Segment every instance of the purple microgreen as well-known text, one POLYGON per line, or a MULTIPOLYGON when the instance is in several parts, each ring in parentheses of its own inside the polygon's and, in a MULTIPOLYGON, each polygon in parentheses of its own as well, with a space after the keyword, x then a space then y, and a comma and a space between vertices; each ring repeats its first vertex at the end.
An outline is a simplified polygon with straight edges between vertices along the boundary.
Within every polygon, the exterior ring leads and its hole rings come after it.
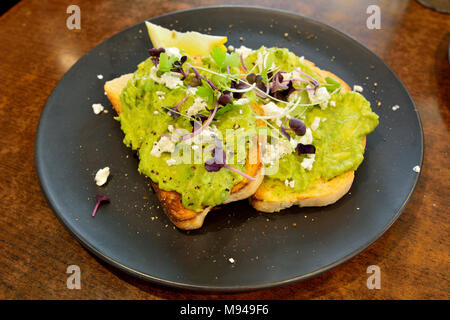
MULTIPOLYGON (((242 81, 241 82, 238 78, 237 80, 233 79, 232 78, 231 84, 231 88, 237 90, 247 89, 249 86, 242 81)), ((233 92, 233 97, 236 99, 238 99, 242 97, 244 93, 240 92, 233 92)))
POLYGON ((97 211, 102 202, 110 202, 110 198, 106 196, 97 195, 96 197, 97 201, 92 213, 92 217, 95 217, 97 211))
POLYGON ((165 49, 163 48, 152 48, 148 50, 149 55, 153 57, 159 57, 161 53, 165 52, 165 49))
POLYGON ((223 106, 224 106, 230 103, 231 101, 231 93, 228 91, 223 91, 218 100, 219 104, 223 106))
POLYGON ((185 78, 187 75, 182 68, 182 65, 186 62, 187 58, 187 56, 182 56, 179 61, 174 61, 172 66, 175 67, 170 71, 175 72, 177 72, 182 74, 185 78))
POLYGON ((283 77, 281 73, 284 73, 284 71, 279 71, 274 75, 272 84, 271 93, 273 93, 279 91, 283 91, 289 89, 289 85, 283 83, 283 77))
POLYGON ((208 79, 209 78, 203 77, 204 79, 210 86, 213 90, 220 90, 208 79))
POLYGON ((289 121, 289 125, 290 129, 295 132, 295 134, 299 136, 303 136, 306 132, 306 127, 304 123, 300 120, 296 118, 290 118, 289 121))
POLYGON ((281 134, 287 138, 289 141, 291 138, 291 137, 287 131, 288 130, 282 123, 280 127, 281 134))
POLYGON ((246 81, 247 79, 248 83, 252 84, 256 82, 256 74, 254 73, 249 73, 246 77, 246 81))
POLYGON ((216 102, 215 107, 211 113, 208 118, 199 128, 196 126, 194 126, 194 131, 188 134, 184 135, 183 136, 174 138, 175 140, 180 141, 184 141, 192 138, 198 134, 206 128, 207 128, 214 118, 215 115, 217 111, 219 105, 218 102, 216 102))
POLYGON ((255 180, 255 178, 250 176, 243 172, 237 169, 226 164, 226 154, 221 145, 220 141, 216 139, 216 146, 213 151, 213 157, 206 161, 205 164, 205 169, 209 172, 216 172, 220 170, 221 168, 225 168, 230 170, 240 175, 241 175, 250 180, 255 180), (220 143, 218 146, 218 142, 220 143))
POLYGON ((195 74, 197 79, 200 80, 201 78, 201 76, 195 67, 188 63, 186 64, 195 74))
POLYGON ((245 173, 237 169, 226 164, 223 167, 232 171, 240 175, 241 175, 246 178, 253 181, 257 179, 256 178, 248 175, 245 173))
POLYGON ((242 55, 240 55, 240 59, 241 65, 245 72, 248 72, 248 70, 246 66, 245 67, 244 59, 242 55))
POLYGON ((300 70, 300 68, 296 68, 295 70, 299 73, 307 78, 313 84, 313 88, 309 88, 305 90, 314 90, 319 86, 319 82, 314 78, 308 74, 300 70))
POLYGON ((315 154, 316 150, 315 146, 311 144, 305 145, 301 143, 299 143, 296 148, 297 150, 298 155, 307 154, 315 154))
POLYGON ((186 101, 189 96, 189 93, 187 93, 185 97, 176 105, 173 107, 167 108, 171 110, 169 110, 170 115, 175 118, 177 118, 181 115, 177 112, 174 111, 178 111, 178 108, 186 101))

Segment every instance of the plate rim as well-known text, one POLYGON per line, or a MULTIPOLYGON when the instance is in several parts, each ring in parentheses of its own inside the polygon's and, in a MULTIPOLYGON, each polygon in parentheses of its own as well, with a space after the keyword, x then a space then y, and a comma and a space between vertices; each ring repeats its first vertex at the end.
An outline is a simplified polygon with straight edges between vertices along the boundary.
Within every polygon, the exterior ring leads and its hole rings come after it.
POLYGON ((214 6, 204 6, 174 11, 149 18, 120 30, 94 46, 74 63, 64 74, 56 84, 46 101, 40 116, 35 136, 34 151, 34 164, 40 186, 44 194, 47 203, 54 214, 67 231, 85 248, 106 263, 130 275, 157 285, 161 285, 170 288, 176 288, 201 292, 226 293, 245 292, 273 288, 295 283, 317 276, 338 266, 350 260, 368 248, 384 234, 394 223, 403 212, 410 200, 417 186, 421 172, 416 175, 412 186, 401 206, 384 227, 371 239, 354 251, 330 264, 309 273, 283 280, 253 285, 242 285, 226 286, 189 284, 153 276, 127 266, 106 255, 92 245, 72 228, 70 223, 56 209, 53 198, 46 185, 39 154, 42 129, 42 120, 48 112, 47 105, 55 93, 56 88, 86 55, 95 48, 112 37, 140 25, 145 21, 151 21, 168 16, 197 11, 204 11, 214 9, 228 9, 239 8, 253 10, 257 10, 268 13, 273 12, 290 16, 295 18, 305 19, 355 42, 358 46, 380 61, 384 66, 394 77, 405 91, 413 106, 418 122, 420 134, 419 144, 420 148, 420 160, 418 165, 422 168, 424 156, 424 136, 421 118, 415 102, 403 82, 384 60, 358 40, 334 27, 311 17, 281 9, 261 6, 239 5, 216 5, 214 6))

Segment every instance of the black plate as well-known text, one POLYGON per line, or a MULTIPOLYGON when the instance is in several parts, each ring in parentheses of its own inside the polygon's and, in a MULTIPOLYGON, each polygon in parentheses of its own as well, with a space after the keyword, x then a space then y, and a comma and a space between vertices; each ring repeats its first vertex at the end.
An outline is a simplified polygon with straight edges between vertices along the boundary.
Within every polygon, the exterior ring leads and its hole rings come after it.
POLYGON ((209 215, 202 229, 188 233, 174 229, 149 188, 149 180, 137 173, 138 161, 122 142, 123 135, 111 109, 109 114, 94 115, 91 108, 92 102, 110 105, 103 90, 104 81, 135 70, 137 64, 148 57, 147 51, 151 46, 144 23, 133 26, 104 41, 84 56, 66 73, 49 98, 42 114, 36 139, 35 159, 40 182, 50 204, 59 219, 85 247, 109 263, 134 275, 163 284, 193 289, 225 291, 236 291, 277 286, 308 278, 337 266, 365 249, 385 232, 398 217, 408 201, 418 180, 418 174, 411 169, 423 161, 423 136, 418 112, 408 92, 394 73, 374 54, 358 42, 333 28, 308 18, 282 11, 244 7, 211 7, 177 12, 151 19, 155 23, 182 31, 199 30, 228 36, 228 44, 257 48, 262 45, 286 47, 338 75, 351 85, 358 84, 364 86, 364 94, 380 117, 380 126, 368 136, 365 160, 358 170, 351 192, 335 204, 324 208, 291 208, 276 214, 261 214, 252 209, 246 201, 227 205, 209 215), (106 187, 96 187, 93 178, 97 170, 108 165, 112 172, 106 187), (95 218, 91 217, 95 194, 109 195, 111 203, 103 206, 95 218), (400 110, 392 111, 393 105, 400 105, 400 110), (228 258, 236 259, 236 264, 229 263, 228 258), (105 79, 96 79, 100 73, 105 79), (288 32, 290 40, 283 36, 288 32))

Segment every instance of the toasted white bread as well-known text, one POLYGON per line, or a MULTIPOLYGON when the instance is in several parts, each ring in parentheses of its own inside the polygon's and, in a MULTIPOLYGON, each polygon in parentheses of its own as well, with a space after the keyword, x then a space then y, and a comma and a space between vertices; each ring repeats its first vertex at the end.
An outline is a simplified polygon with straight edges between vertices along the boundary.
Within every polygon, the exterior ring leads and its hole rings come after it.
MULTIPOLYGON (((152 182, 153 188, 167 215, 173 224, 179 228, 185 230, 199 229, 202 225, 206 216, 213 207, 206 207, 200 212, 193 211, 184 207, 181 201, 181 195, 174 191, 169 191, 161 190, 156 183, 152 182)), ((264 167, 261 162, 260 152, 258 143, 255 143, 257 158, 256 164, 251 164, 247 158, 246 169, 247 174, 256 178, 255 180, 245 179, 232 188, 230 196, 223 204, 248 198, 256 191, 263 180, 264 176, 264 167)), ((133 76, 133 74, 127 74, 112 80, 105 83, 104 89, 109 99, 117 113, 121 114, 120 95, 122 90, 133 76)), ((261 113, 260 109, 254 111, 261 113)), ((249 154, 255 151, 250 150, 249 154)))
MULTIPOLYGON (((302 207, 311 207, 326 206, 334 203, 342 197, 349 191, 354 179, 354 171, 349 171, 327 181, 323 179, 319 180, 302 192, 292 193, 288 193, 280 195, 276 193, 273 184, 270 180, 265 179, 256 192, 250 199, 250 203, 256 210, 264 212, 277 212, 295 205, 302 207)), ((324 78, 329 77, 333 78, 341 83, 341 92, 347 92, 351 90, 349 86, 341 79, 335 75, 327 71, 319 69, 312 62, 305 60, 314 70, 317 73, 324 78)), ((365 136, 362 141, 365 147, 365 136)))

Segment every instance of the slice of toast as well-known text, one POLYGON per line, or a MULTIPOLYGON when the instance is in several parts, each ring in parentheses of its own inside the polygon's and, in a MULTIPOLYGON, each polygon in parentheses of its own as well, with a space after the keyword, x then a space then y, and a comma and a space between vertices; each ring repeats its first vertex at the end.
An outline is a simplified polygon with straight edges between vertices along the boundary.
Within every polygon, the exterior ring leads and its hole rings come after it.
MULTIPOLYGON (((254 195, 249 200, 251 204, 256 210, 264 212, 278 212, 286 208, 296 205, 301 207, 326 206, 334 203, 342 197, 349 191, 354 179, 354 171, 348 171, 332 179, 328 180, 321 179, 316 182, 307 189, 301 192, 278 195, 274 192, 273 183, 268 180, 264 180, 254 195)), ((319 74, 322 78, 331 77, 341 83, 341 92, 347 92, 351 90, 349 86, 341 79, 332 73, 321 69, 315 66, 312 62, 305 60, 306 63, 313 68, 315 72, 319 74)), ((362 141, 365 147, 365 136, 362 141)))
MULTIPOLYGON (((173 224, 179 228, 185 230, 197 229, 201 227, 207 214, 214 207, 204 207, 203 211, 198 212, 185 208, 181 201, 181 195, 174 191, 166 191, 159 188, 157 183, 151 182, 154 190, 165 212, 173 224)), ((257 164, 251 164, 247 158, 246 169, 247 174, 256 178, 255 180, 245 179, 232 188, 230 196, 223 204, 248 198, 256 191, 263 180, 264 176, 264 167, 261 162, 259 144, 255 142, 254 146, 257 150, 257 164)), ((125 74, 118 78, 105 82, 104 89, 117 114, 121 114, 120 95, 122 90, 133 76, 133 74, 125 74)), ((255 151, 250 150, 249 154, 255 151)))

